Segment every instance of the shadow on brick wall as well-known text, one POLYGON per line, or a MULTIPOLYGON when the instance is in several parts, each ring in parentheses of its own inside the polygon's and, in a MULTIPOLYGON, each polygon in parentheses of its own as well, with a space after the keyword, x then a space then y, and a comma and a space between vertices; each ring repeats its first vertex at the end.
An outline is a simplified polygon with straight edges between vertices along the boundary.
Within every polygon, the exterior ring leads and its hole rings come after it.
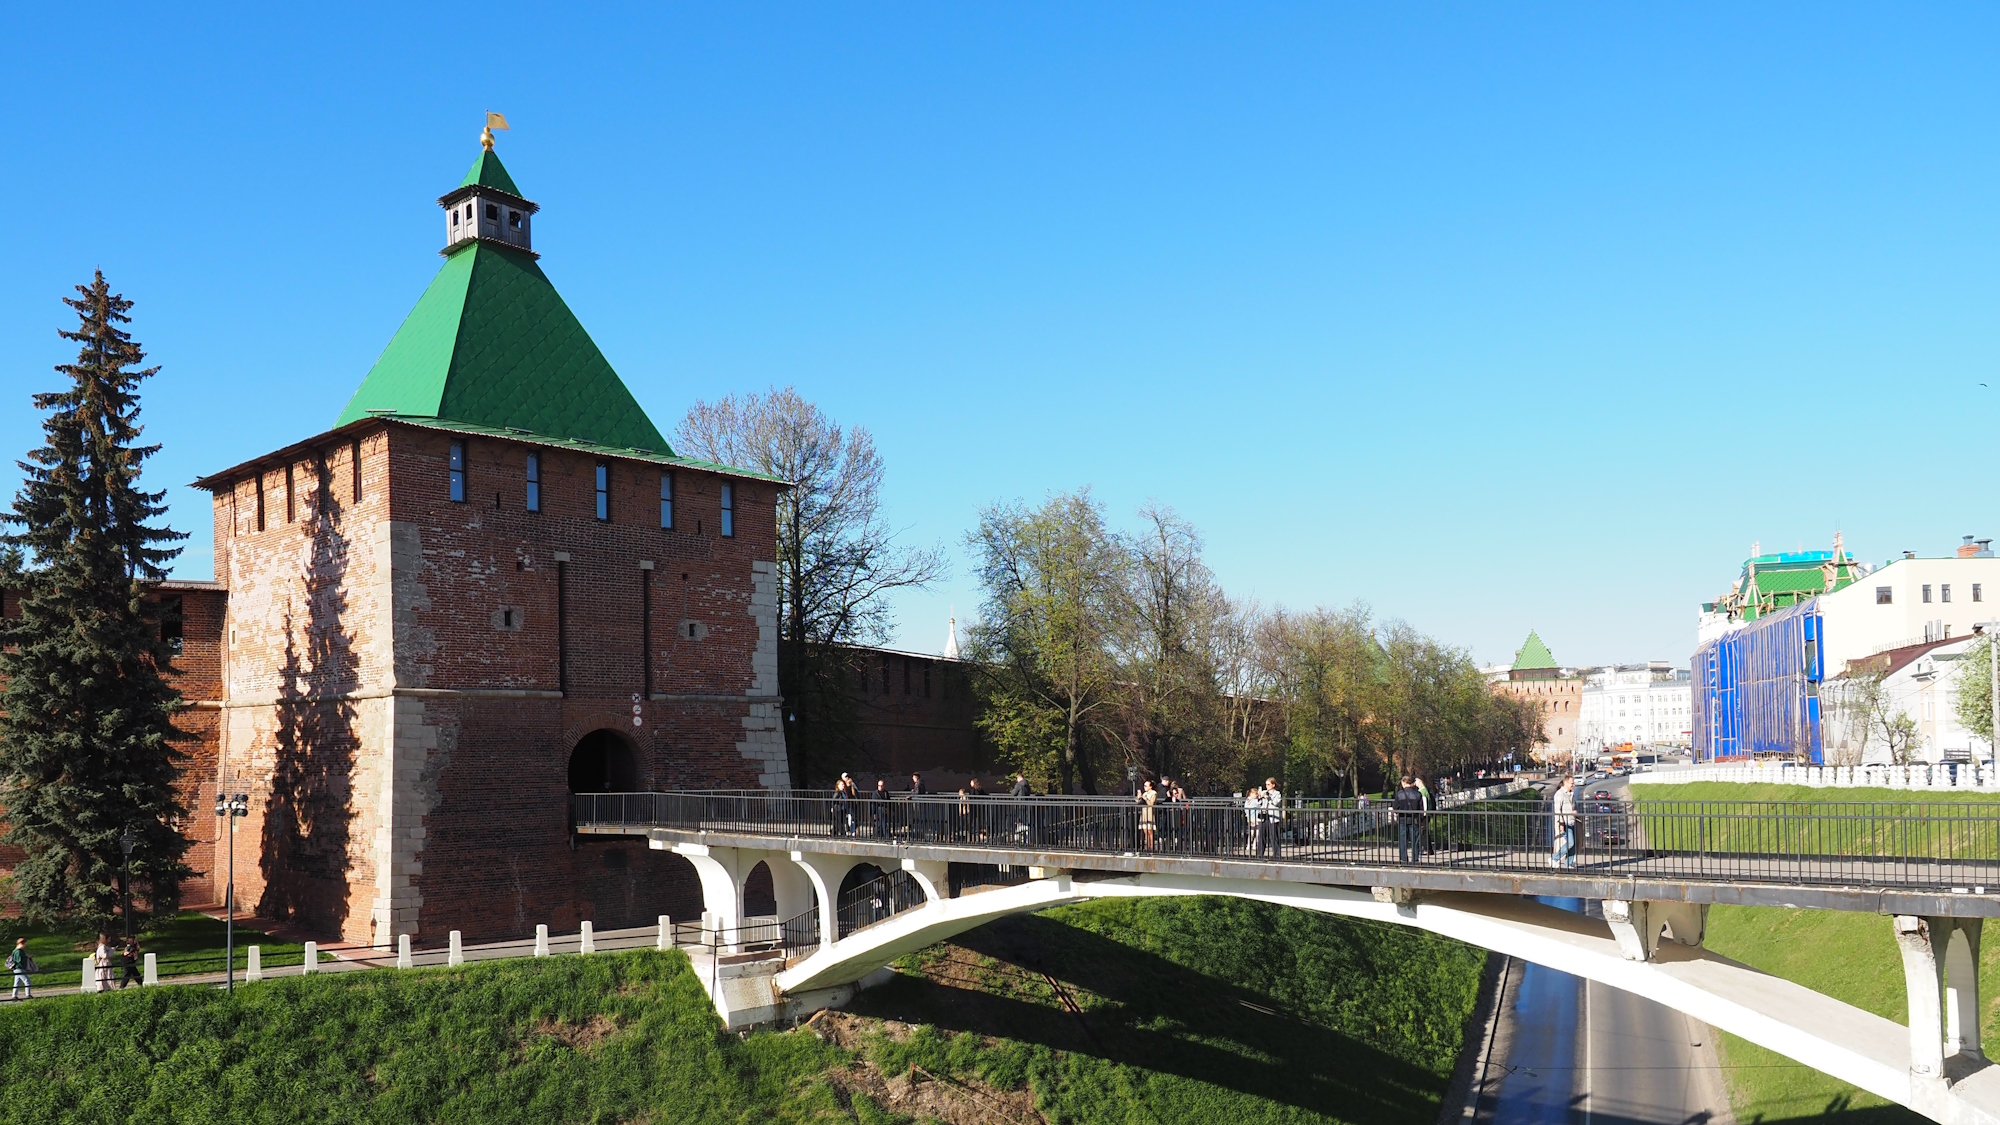
POLYGON ((343 627, 350 542, 340 533, 340 509, 322 459, 310 525, 310 564, 305 576, 303 615, 294 610, 286 613, 286 647, 278 702, 274 774, 263 822, 264 893, 257 909, 260 916, 290 920, 326 932, 341 932, 350 910, 349 891, 354 846, 351 780, 358 749, 354 706, 349 697, 358 684, 358 664, 352 640, 343 627))

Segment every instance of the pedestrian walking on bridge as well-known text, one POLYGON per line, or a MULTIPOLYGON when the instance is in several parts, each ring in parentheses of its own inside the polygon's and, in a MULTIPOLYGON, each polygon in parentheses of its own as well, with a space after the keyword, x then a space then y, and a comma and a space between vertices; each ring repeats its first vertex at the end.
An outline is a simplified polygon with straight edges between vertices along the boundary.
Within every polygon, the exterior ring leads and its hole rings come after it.
POLYGON ((1575 867, 1576 811, 1573 775, 1565 775, 1552 798, 1552 853, 1548 864, 1553 867, 1575 867))
POLYGON ((1392 802, 1398 833, 1399 863, 1411 863, 1421 861, 1423 825, 1427 801, 1424 793, 1408 774, 1400 778, 1400 786, 1393 795, 1392 802))
POLYGON ((1284 812, 1283 794, 1274 778, 1267 778, 1264 788, 1261 816, 1262 831, 1259 850, 1259 855, 1269 855, 1275 858, 1281 853, 1280 837, 1284 812))

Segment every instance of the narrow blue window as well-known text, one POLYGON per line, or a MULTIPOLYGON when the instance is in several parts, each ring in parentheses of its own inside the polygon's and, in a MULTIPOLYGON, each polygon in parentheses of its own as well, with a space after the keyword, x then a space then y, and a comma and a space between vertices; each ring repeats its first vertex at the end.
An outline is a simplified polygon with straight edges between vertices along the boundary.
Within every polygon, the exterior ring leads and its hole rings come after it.
POLYGON ((606 522, 609 518, 609 472, 608 465, 600 463, 596 467, 595 481, 596 487, 596 518, 606 522))
POLYGON ((733 484, 725 482, 720 485, 721 506, 720 519, 721 535, 725 537, 733 537, 733 484))
POLYGON ((673 519, 673 473, 670 471, 662 473, 660 491, 660 526, 664 529, 670 529, 674 526, 673 519))
POLYGON ((466 494, 466 470, 465 447, 464 442, 452 442, 450 447, 449 468, 449 499, 454 502, 464 502, 466 494))
POLYGON ((535 452, 526 455, 526 510, 537 513, 540 509, 540 489, 539 456, 535 452))

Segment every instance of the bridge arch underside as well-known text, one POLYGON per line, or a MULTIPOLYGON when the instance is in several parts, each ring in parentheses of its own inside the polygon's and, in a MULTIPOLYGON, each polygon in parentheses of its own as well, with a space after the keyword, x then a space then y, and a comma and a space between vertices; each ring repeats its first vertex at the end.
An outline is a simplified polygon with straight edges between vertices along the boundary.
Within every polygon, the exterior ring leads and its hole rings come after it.
POLYGON ((2000 1068, 1986 1064, 1976 1040, 1977 984, 1955 978, 1956 998, 1943 979, 1948 961, 1977 960, 1977 920, 1895 918, 1897 926, 1923 921, 1939 926, 1932 962, 1917 954, 1915 937, 1898 932, 1913 987, 1924 970, 1934 973, 1937 1002, 1911 1010, 1939 1030, 1928 1039, 1904 1026, 1686 943, 1700 941, 1699 907, 1647 915, 1643 902, 1621 933, 1607 922, 1522 897, 1468 892, 1422 894, 1201 875, 1143 874, 1088 878, 1059 874, 956 899, 933 895, 930 903, 821 947, 777 976, 778 987, 794 995, 852 984, 903 955, 1002 917, 1095 898, 1222 895, 1419 928, 1627 991, 1663 1004, 1945 1123, 2000 1125, 2000 1068), (1950 1014, 1954 998, 1973 1014, 1970 1033, 1950 1014))

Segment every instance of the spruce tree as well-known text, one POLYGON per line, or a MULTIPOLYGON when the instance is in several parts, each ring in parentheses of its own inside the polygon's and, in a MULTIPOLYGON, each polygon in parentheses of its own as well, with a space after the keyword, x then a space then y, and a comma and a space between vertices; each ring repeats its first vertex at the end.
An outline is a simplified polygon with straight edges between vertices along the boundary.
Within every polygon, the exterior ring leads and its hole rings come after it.
POLYGON ((110 291, 100 270, 78 299, 64 298, 80 317, 78 329, 59 334, 81 346, 76 362, 55 368, 70 381, 63 390, 34 395, 46 442, 20 463, 26 479, 4 521, 20 600, 20 613, 0 626, 0 811, 5 821, 4 840, 25 853, 13 872, 11 891, 32 921, 106 924, 117 914, 123 858, 119 837, 129 828, 136 841, 130 863, 136 909, 163 912, 175 909, 188 841, 177 825, 186 814, 175 787, 182 758, 173 717, 180 700, 165 678, 173 655, 162 635, 159 603, 146 595, 186 538, 160 524, 164 494, 140 489, 141 467, 159 446, 140 444, 138 385, 158 368, 140 369, 144 352, 123 329, 132 303, 110 291))

